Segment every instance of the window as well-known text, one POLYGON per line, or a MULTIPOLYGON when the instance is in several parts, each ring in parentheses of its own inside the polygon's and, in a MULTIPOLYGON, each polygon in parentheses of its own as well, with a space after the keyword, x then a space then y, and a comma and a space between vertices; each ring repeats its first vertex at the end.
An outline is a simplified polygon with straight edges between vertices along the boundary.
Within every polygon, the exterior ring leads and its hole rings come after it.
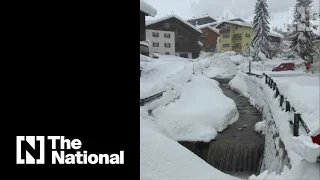
POLYGON ((164 47, 168 48, 172 47, 170 45, 170 43, 164 43, 164 47))
POLYGON ((222 38, 230 38, 230 34, 226 34, 222 36, 224 37, 222 38))
POLYGON ((157 32, 152 32, 152 36, 155 37, 159 37, 159 33, 157 32))
POLYGON ((235 43, 234 47, 237 48, 241 48, 241 43, 235 43))
POLYGON ((166 38, 170 38, 170 34, 168 33, 164 33, 164 37, 166 38))
POLYGON ((245 37, 250 38, 250 34, 245 34, 245 37))
POLYGON ((230 44, 223 44, 223 46, 224 48, 229 47, 230 47, 230 44))
POLYGON ((164 53, 167 55, 170 55, 170 53, 168 52, 164 53))
POLYGON ((157 42, 153 42, 153 47, 159 47, 159 43, 157 42))

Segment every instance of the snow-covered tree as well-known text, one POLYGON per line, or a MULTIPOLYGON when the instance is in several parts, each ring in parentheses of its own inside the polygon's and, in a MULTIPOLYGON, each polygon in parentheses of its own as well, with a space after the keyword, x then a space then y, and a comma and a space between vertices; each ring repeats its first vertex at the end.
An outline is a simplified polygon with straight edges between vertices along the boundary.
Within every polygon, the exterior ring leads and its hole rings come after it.
POLYGON ((297 0, 295 9, 294 14, 294 19, 288 29, 289 33, 288 39, 292 41, 290 48, 298 54, 301 58, 305 59, 305 56, 307 56, 314 52, 315 52, 314 45, 312 41, 318 36, 312 32, 313 29, 317 29, 317 26, 313 25, 311 21, 316 19, 316 14, 312 12, 311 13, 313 0, 297 0))
POLYGON ((253 28, 252 30, 253 38, 250 44, 250 46, 254 48, 255 52, 254 55, 254 59, 258 59, 259 55, 258 57, 259 52, 263 53, 268 58, 270 58, 269 48, 270 42, 269 32, 270 32, 269 22, 268 20, 270 17, 267 9, 268 7, 266 0, 257 0, 257 3, 256 3, 254 12, 255 14, 253 22, 253 28))

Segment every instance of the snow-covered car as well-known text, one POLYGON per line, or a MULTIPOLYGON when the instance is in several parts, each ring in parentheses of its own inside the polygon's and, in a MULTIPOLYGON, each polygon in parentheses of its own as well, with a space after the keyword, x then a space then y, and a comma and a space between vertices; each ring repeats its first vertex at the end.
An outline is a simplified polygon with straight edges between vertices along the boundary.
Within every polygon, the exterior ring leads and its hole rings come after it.
POLYGON ((145 41, 140 41, 140 54, 147 56, 149 56, 149 47, 148 43, 144 42, 145 41))
POLYGON ((154 58, 159 58, 160 55, 157 53, 153 53, 152 56, 154 58))

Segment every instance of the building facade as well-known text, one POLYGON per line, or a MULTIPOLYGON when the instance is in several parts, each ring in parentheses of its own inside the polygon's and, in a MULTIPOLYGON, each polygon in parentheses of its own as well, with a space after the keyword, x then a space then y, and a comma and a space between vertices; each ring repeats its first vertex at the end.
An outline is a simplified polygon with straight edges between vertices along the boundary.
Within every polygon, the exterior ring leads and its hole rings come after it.
POLYGON ((203 37, 201 41, 203 45, 202 47, 204 52, 217 52, 217 44, 218 38, 220 35, 218 30, 209 26, 203 26, 205 27, 200 27, 201 32, 202 30, 202 35, 203 37))
POLYGON ((150 29, 146 29, 146 37, 149 41, 149 48, 150 54, 155 53, 157 53, 163 55, 175 55, 175 33, 171 31, 154 30, 150 29))
POLYGON ((159 19, 152 21, 146 23, 146 28, 148 29, 164 31, 169 31, 174 32, 174 34, 175 40, 174 38, 175 46, 175 54, 178 56, 188 58, 195 58, 199 57, 200 52, 202 48, 199 44, 198 42, 202 33, 201 30, 179 17, 175 15, 170 15, 159 19))
POLYGON ((157 12, 155 8, 154 8, 150 5, 142 0, 140 0, 140 41, 145 41, 146 39, 146 29, 145 20, 145 16, 152 16, 152 17, 156 16, 157 12))
POLYGON ((249 45, 252 39, 252 26, 248 23, 239 22, 227 21, 228 22, 223 22, 217 25, 216 28, 219 29, 220 37, 220 51, 224 52, 229 51, 233 51, 241 53, 244 53, 249 45))

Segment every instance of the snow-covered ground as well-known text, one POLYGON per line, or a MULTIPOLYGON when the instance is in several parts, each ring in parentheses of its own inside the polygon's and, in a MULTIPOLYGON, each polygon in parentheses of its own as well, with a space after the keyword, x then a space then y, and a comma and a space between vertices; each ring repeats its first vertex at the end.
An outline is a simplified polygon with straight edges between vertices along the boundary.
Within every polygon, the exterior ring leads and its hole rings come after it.
POLYGON ((158 132, 145 120, 141 120, 140 125, 140 179, 144 180, 195 180, 199 179, 204 180, 215 180, 219 179, 224 180, 240 180, 240 179, 226 174, 214 168, 203 160, 177 142, 158 132))
POLYGON ((273 78, 276 83, 279 90, 282 95, 290 102, 291 106, 295 108, 296 112, 300 113, 303 120, 310 129, 310 135, 315 135, 320 134, 320 117, 319 113, 320 107, 320 97, 319 95, 320 91, 319 80, 319 76, 300 76, 296 77, 275 77, 273 78))
MULTIPOLYGON (((150 58, 142 55, 140 57, 140 66, 142 70, 140 81, 140 98, 144 98, 155 94, 159 92, 165 91, 162 97, 145 105, 140 108, 140 147, 140 155, 141 159, 140 163, 141 179, 187 179, 191 180, 196 179, 225 179, 236 180, 237 178, 226 174, 214 168, 193 153, 175 141, 181 140, 190 141, 209 141, 215 138, 217 131, 222 131, 228 125, 238 120, 238 113, 234 101, 224 95, 221 90, 217 81, 211 79, 201 74, 205 68, 203 62, 193 61, 186 59, 173 56, 161 56, 157 59, 150 58), (148 113, 152 110, 152 114, 148 113)), ((222 66, 223 63, 211 63, 214 59, 210 59, 209 64, 205 67, 222 66)))
MULTIPOLYGON (((265 61, 251 62, 251 68, 252 72, 258 74, 262 74, 262 69, 264 72, 265 73, 270 73, 279 74, 290 73, 303 72, 303 70, 305 70, 304 60, 302 59, 287 60, 283 58, 275 58, 271 60, 269 59, 265 61), (272 69, 282 63, 288 63, 291 62, 295 64, 295 71, 277 72, 272 72, 272 69)), ((244 72, 248 72, 249 70, 249 61, 243 61, 238 67, 239 70, 244 72)))
POLYGON ((156 120, 157 126, 161 128, 168 137, 178 141, 203 141, 208 142, 216 137, 217 133, 225 129, 228 125, 233 123, 238 120, 238 112, 235 104, 233 100, 225 96, 219 86, 218 82, 210 79, 202 75, 193 75, 190 82, 185 84, 182 89, 180 97, 176 101, 171 103, 166 106, 160 106, 153 111, 153 115, 156 120))
POLYGON ((202 73, 209 78, 223 78, 230 79, 234 77, 237 71, 237 68, 235 64, 242 60, 243 59, 236 55, 235 56, 235 52, 227 52, 223 53, 217 53, 212 56, 207 57, 203 59, 199 60, 200 67, 203 69, 202 73))
MULTIPOLYGON (((203 141, 207 142, 214 139, 218 132, 223 131, 228 125, 233 123, 238 120, 238 112, 235 104, 233 100, 225 96, 219 86, 218 82, 202 75, 202 71, 205 71, 206 67, 211 68, 215 68, 228 67, 225 62, 218 58, 207 58, 198 62, 192 62, 186 59, 173 56, 160 56, 159 60, 150 58, 146 61, 141 62, 141 66, 143 70, 140 82, 140 98, 144 98, 165 90, 162 97, 144 106, 141 110, 145 112, 152 110, 152 114, 153 118, 152 123, 166 135, 172 139, 179 141, 203 141)), ((231 66, 227 71, 231 69, 236 71, 236 66, 230 62, 231 66)), ((142 58, 147 58, 143 56, 142 58)))
MULTIPOLYGON (((310 136, 306 136, 301 126, 300 130, 301 136, 293 139, 292 128, 289 123, 289 120, 293 120, 293 113, 283 111, 279 106, 279 97, 274 99, 274 91, 269 88, 265 83, 265 78, 261 79, 238 72, 236 77, 229 83, 230 87, 240 92, 245 96, 248 97, 253 105, 261 107, 265 110, 264 107, 268 105, 272 117, 277 127, 279 135, 284 144, 291 162, 291 169, 289 169, 285 166, 281 175, 271 172, 265 171, 257 177, 253 175, 248 179, 253 180, 280 179, 283 180, 288 179, 311 180, 320 179, 320 164, 316 163, 310 163, 315 161, 320 154, 320 146, 312 143, 310 136)), ((308 121, 309 127, 311 130, 310 134, 315 133, 319 131, 319 109, 319 85, 315 81, 314 77, 282 77, 276 80, 280 93, 284 95, 301 115, 301 116, 304 121, 308 121), (310 78, 310 83, 304 82, 309 78, 310 78)), ((255 126, 258 131, 264 127, 262 122, 260 122, 255 126)))
MULTIPOLYGON (((289 179, 315 180, 320 178, 320 165, 316 163, 311 163, 304 160, 300 155, 309 154, 303 158, 313 161, 320 151, 320 147, 310 143, 310 137, 301 129, 301 135, 297 138, 292 138, 292 129, 288 121, 293 119, 293 112, 284 112, 279 106, 279 98, 274 98, 274 93, 264 82, 264 78, 260 79, 253 76, 248 76, 240 71, 248 72, 248 59, 233 52, 211 54, 202 53, 198 59, 191 60, 173 56, 161 56, 157 59, 150 58, 142 55, 140 57, 140 66, 142 70, 142 76, 140 80, 140 98, 145 98, 165 90, 162 97, 147 104, 140 108, 140 124, 141 128, 140 139, 140 151, 141 159, 140 168, 141 179, 237 179, 237 178, 227 175, 212 167, 175 141, 181 140, 186 141, 208 141, 214 139, 218 131, 222 131, 225 127, 238 119, 238 112, 233 101, 224 95, 219 87, 219 82, 208 78, 233 78, 229 85, 244 96, 249 98, 252 104, 263 109, 267 106, 279 132, 279 137, 283 142, 291 162, 291 169, 284 167, 282 174, 266 171, 258 176, 251 176, 250 180, 278 179, 282 180, 289 179)), ((279 58, 264 62, 264 72, 270 75, 276 82, 280 92, 284 95, 301 115, 302 119, 306 122, 311 130, 310 134, 319 132, 319 108, 319 77, 314 75, 303 72, 304 68, 302 59, 292 60, 296 65, 296 70, 292 72, 271 72, 271 69, 286 60, 279 58)), ((262 121, 256 124, 256 131, 265 134, 265 130, 268 125, 266 121, 262 121)), ((252 62, 252 73, 261 74, 262 66, 261 62, 252 62)))

